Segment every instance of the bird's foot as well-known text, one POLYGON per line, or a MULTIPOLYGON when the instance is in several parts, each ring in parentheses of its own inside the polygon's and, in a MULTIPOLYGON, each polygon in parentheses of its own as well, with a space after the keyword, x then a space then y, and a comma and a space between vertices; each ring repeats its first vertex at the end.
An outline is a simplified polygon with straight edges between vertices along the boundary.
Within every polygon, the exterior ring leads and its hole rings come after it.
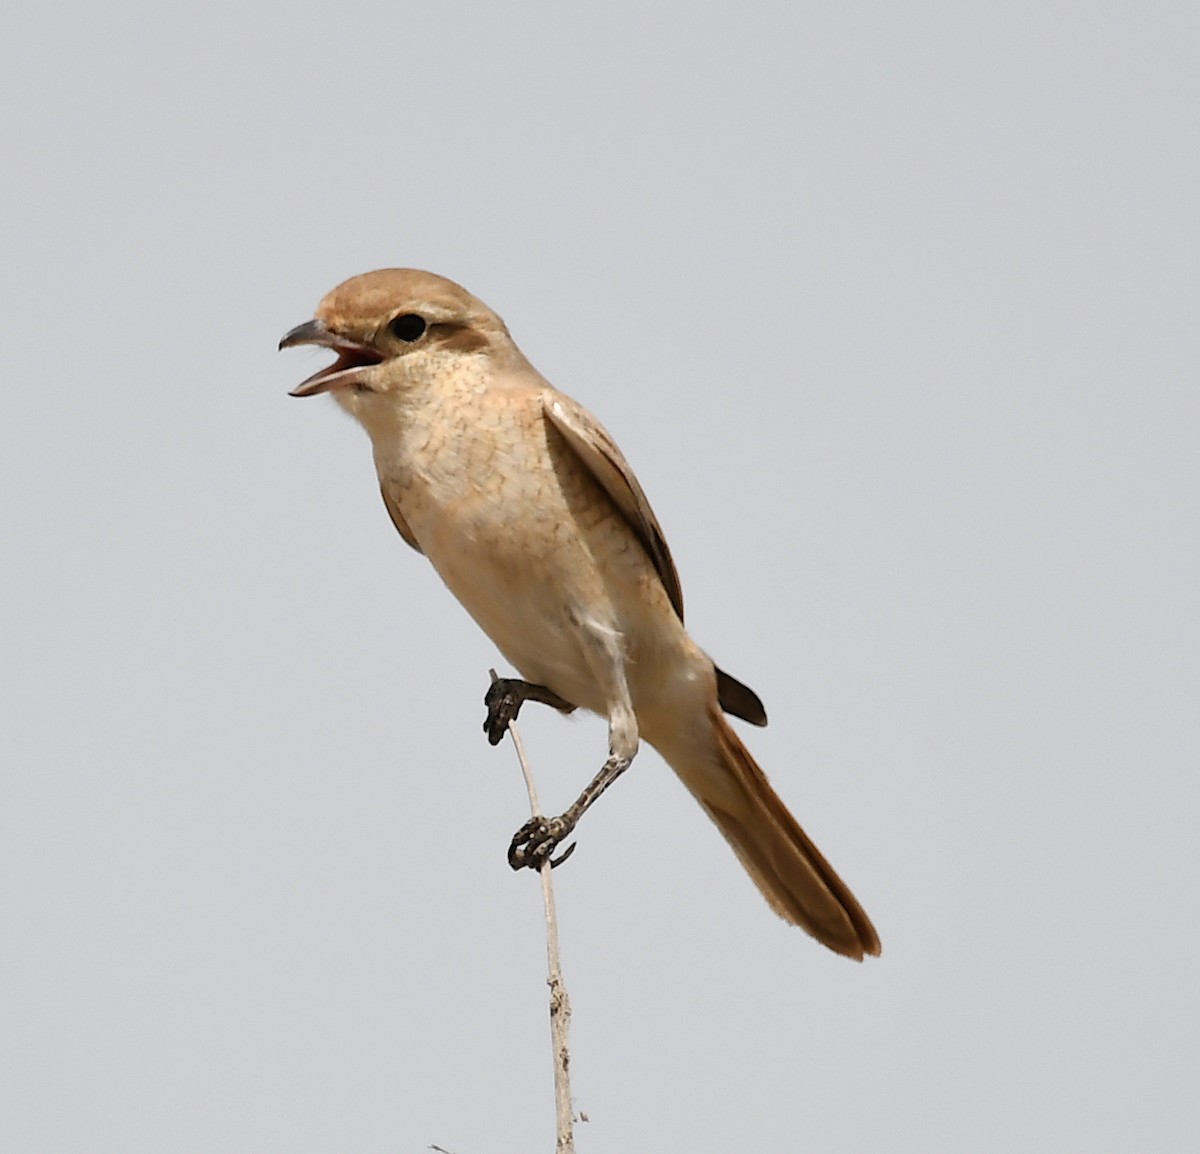
POLYGON ((515 833, 508 850, 508 861, 512 869, 517 870, 524 868, 539 869, 547 860, 552 868, 562 864, 574 851, 577 843, 572 843, 556 858, 552 856, 562 841, 568 837, 576 825, 576 819, 565 814, 554 818, 538 816, 530 819, 515 833))
POLYGON ((484 702, 488 714, 482 726, 491 745, 497 745, 503 738, 510 724, 516 720, 522 705, 529 700, 549 705, 564 713, 571 713, 576 707, 545 687, 518 679, 494 678, 485 695, 484 702))

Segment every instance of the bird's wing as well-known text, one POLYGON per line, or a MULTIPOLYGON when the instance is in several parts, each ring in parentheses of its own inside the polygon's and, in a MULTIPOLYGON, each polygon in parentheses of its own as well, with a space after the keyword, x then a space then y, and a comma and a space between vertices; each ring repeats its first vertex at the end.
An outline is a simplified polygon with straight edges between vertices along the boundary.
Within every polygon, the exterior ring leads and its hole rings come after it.
MULTIPOLYGON (((678 575, 661 527, 632 469, 608 434, 586 410, 562 394, 550 393, 543 398, 543 407, 548 419, 623 514, 647 552, 679 617, 683 622, 683 599, 678 575)), ((719 704, 725 711, 759 726, 767 725, 767 716, 762 703, 754 691, 715 666, 719 704)))
POLYGON ((419 553, 423 552, 398 506, 389 496, 385 487, 381 487, 381 493, 385 506, 396 529, 405 542, 419 553))
POLYGON ((678 575, 660 525, 632 469, 608 434, 588 412, 564 395, 551 394, 543 398, 543 408, 552 425, 563 437, 585 467, 601 486, 624 516, 648 554, 679 618, 683 621, 683 599, 678 575))

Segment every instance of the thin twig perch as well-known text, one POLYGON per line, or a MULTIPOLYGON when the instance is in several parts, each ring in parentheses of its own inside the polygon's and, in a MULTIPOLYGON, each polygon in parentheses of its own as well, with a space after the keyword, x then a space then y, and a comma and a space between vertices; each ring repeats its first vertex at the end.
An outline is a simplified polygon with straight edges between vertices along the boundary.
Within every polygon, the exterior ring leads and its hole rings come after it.
MULTIPOLYGON (((568 1038, 570 1015, 570 1003, 561 968, 551 863, 548 857, 542 861, 539 871, 541 879, 546 928, 550 1020, 553 1056, 556 1109, 556 1154, 574 1154, 572 1101, 569 1080, 569 1051, 568 1038)), ((512 721, 508 726, 526 784, 532 818, 541 816, 535 785, 516 722, 512 721)), ((495 670, 490 670, 493 682, 498 679, 495 670)))

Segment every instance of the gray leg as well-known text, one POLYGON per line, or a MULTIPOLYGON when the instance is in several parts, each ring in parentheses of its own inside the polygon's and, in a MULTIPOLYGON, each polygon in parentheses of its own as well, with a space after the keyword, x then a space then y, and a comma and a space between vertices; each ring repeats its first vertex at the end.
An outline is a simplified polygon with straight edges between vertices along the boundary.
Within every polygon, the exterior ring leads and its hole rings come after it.
POLYGON ((574 829, 582 815, 599 797, 631 764, 632 757, 610 754, 597 774, 573 804, 561 815, 555 818, 535 817, 526 822, 513 837, 508 852, 508 862, 515 871, 525 867, 539 869, 543 861, 549 858, 553 867, 561 863, 574 851, 574 842, 556 859, 550 857, 574 829))
POLYGON ((557 860, 550 856, 571 833, 584 813, 631 764, 639 744, 638 728, 624 673, 624 665, 616 634, 606 633, 597 637, 597 651, 593 656, 593 666, 604 673, 612 695, 609 711, 609 756, 593 779, 576 800, 564 813, 555 818, 533 817, 514 834, 508 852, 509 865, 515 870, 527 867, 537 869, 548 859, 552 865, 560 864, 574 849, 573 843, 557 860))

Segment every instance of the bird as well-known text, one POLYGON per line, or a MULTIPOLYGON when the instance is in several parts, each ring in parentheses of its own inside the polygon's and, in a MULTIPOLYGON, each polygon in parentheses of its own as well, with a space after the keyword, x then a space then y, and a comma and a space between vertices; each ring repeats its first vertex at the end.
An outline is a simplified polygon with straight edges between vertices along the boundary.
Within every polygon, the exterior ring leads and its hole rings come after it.
POLYGON ((544 379, 517 346, 499 315, 456 282, 420 269, 389 268, 358 275, 337 286, 320 301, 313 317, 287 332, 278 347, 318 346, 333 351, 336 359, 290 391, 297 398, 329 393, 369 434, 384 506, 402 540, 430 561, 444 583, 522 677, 498 682, 489 694, 489 735, 495 743, 524 699, 542 700, 564 711, 581 708, 608 720, 608 755, 595 778, 562 816, 533 818, 518 830, 507 853, 513 868, 540 868, 572 833, 584 811, 629 767, 643 739, 661 754, 724 837, 772 910, 838 954, 857 960, 881 953, 880 937, 860 904, 783 803, 724 714, 765 726, 766 713, 756 693, 718 668, 686 631, 680 581, 661 526, 634 472, 605 428, 584 407, 544 379))

